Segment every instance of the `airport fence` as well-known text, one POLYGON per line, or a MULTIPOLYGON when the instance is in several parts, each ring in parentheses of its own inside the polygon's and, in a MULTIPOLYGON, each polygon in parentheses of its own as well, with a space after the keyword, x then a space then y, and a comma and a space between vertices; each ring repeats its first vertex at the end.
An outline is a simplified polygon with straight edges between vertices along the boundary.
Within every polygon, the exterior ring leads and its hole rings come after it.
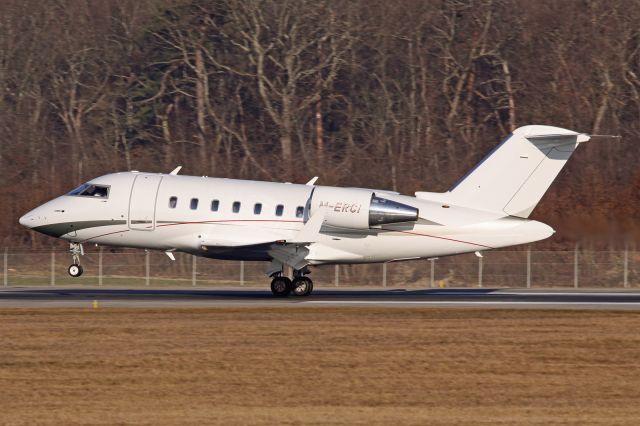
MULTIPOLYGON (((497 251, 483 252, 483 257, 469 254, 434 259, 359 265, 329 265, 312 268, 312 276, 315 286, 370 286, 400 288, 475 287, 541 288, 560 287, 621 288, 640 287, 640 251, 630 250, 591 251, 577 249, 570 251, 497 251)), ((269 264, 265 262, 238 262, 207 259, 176 252, 174 262, 162 252, 98 248, 86 252, 82 259, 84 274, 78 278, 71 278, 66 271, 72 259, 68 252, 57 250, 30 251, 5 249, 3 256, 3 286, 25 286, 30 285, 69 286, 73 285, 96 286, 266 286, 270 282, 264 273, 269 264)))

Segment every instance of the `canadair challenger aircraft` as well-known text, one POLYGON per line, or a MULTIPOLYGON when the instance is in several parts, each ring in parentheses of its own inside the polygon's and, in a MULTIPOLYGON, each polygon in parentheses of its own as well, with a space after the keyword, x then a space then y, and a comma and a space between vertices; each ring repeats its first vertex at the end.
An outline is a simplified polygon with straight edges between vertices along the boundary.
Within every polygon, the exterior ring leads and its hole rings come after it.
POLYGON ((84 243, 165 251, 171 260, 175 251, 216 259, 270 261, 266 274, 272 278, 271 289, 275 296, 306 296, 312 292, 313 282, 306 276, 312 266, 327 264, 372 263, 428 258, 480 251, 537 241, 551 236, 555 231, 545 224, 527 219, 578 145, 589 140, 589 135, 551 126, 529 125, 516 130, 446 193, 415 192, 415 198, 386 190, 318 186, 313 178, 306 185, 177 175, 180 167, 169 174, 122 172, 98 177, 20 217, 20 224, 44 234, 69 241, 73 260, 68 273, 77 278, 83 271, 80 261, 84 243))

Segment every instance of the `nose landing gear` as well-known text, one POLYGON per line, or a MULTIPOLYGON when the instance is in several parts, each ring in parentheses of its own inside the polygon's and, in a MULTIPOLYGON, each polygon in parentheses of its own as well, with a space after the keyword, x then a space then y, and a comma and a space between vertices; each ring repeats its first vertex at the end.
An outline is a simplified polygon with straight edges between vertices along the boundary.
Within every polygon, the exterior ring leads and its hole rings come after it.
POLYGON ((83 246, 79 243, 70 243, 70 252, 72 256, 73 263, 69 266, 68 271, 69 275, 74 278, 81 276, 83 272, 83 268, 80 264, 80 256, 84 255, 83 246))

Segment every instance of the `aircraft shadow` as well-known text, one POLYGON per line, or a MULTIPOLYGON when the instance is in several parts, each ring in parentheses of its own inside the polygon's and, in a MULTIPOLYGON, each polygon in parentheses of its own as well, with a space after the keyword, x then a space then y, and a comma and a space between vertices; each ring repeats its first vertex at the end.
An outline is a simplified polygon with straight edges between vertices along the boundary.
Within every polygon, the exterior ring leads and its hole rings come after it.
MULTIPOLYGON (((92 288, 19 288, 15 287, 0 292, 0 300, 33 299, 83 299, 92 298, 161 300, 166 299, 226 299, 261 300, 274 298, 269 290, 245 289, 134 289, 92 288)), ((497 289, 486 288, 482 289, 336 289, 316 288, 310 297, 302 298, 291 298, 298 300, 308 300, 319 297, 326 299, 350 299, 357 298, 364 299, 368 298, 373 299, 382 298, 390 300, 412 298, 431 298, 465 296, 463 297, 485 296, 496 291, 497 289)))

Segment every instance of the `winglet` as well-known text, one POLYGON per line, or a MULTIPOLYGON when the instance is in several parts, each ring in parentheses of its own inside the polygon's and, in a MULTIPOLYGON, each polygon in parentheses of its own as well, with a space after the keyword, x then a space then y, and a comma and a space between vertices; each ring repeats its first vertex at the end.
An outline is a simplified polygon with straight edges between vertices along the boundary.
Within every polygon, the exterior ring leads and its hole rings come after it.
POLYGON ((318 176, 315 176, 305 184, 308 186, 314 186, 315 182, 318 180, 318 176))
POLYGON ((170 175, 177 175, 181 169, 182 167, 183 166, 179 166, 174 169, 174 170, 170 172, 170 175))
POLYGON ((287 240, 288 243, 309 243, 317 241, 320 230, 324 222, 325 214, 323 210, 320 210, 309 219, 295 236, 292 240, 287 240))

